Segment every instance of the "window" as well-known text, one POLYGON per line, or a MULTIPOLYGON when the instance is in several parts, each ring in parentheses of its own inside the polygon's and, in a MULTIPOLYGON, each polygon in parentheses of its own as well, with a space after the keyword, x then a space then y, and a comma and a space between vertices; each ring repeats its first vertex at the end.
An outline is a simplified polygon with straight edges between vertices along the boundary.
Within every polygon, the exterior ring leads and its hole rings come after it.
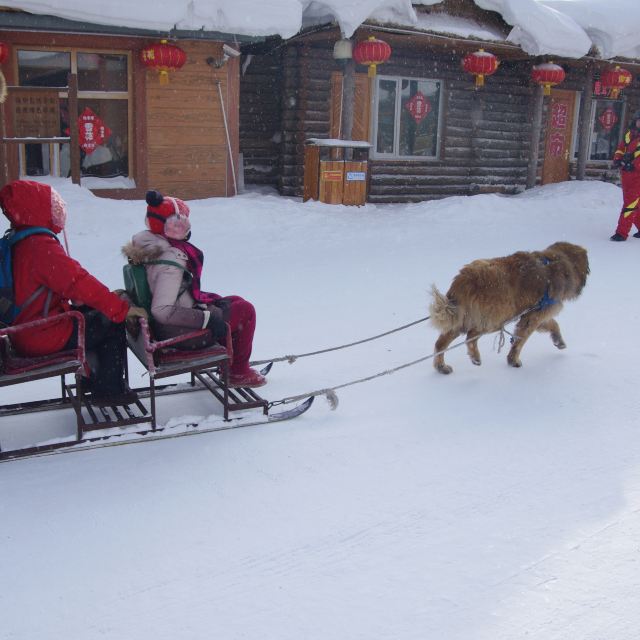
MULTIPOLYGON (((589 148, 588 161, 610 161, 621 138, 621 128, 623 120, 624 103, 622 101, 606 99, 597 99, 593 98, 589 124, 589 148)), ((573 154, 574 160, 578 158, 577 130, 580 101, 578 96, 576 107, 576 116, 574 120, 574 150, 573 154)))
POLYGON ((439 154, 442 87, 442 80, 432 80, 378 76, 374 120, 374 154, 379 157, 414 158, 437 158, 439 154))
POLYGON ((594 100, 592 107, 589 152, 589 160, 595 161, 599 160, 610 161, 619 142, 621 133, 623 102, 611 100, 594 100))
MULTIPOLYGON (((110 134, 94 148, 87 147, 81 150, 81 177, 92 176, 106 178, 129 176, 131 107, 130 92, 130 63, 129 54, 124 52, 101 52, 74 49, 67 51, 18 50, 18 77, 21 86, 66 88, 68 73, 76 73, 78 80, 78 115, 82 114, 86 109, 103 123, 110 134)), ((59 175, 65 177, 70 175, 70 153, 69 144, 25 144, 20 148, 21 174, 26 176, 45 175, 59 175)), ((60 122, 60 136, 69 135, 68 95, 63 89, 59 94, 60 122)))

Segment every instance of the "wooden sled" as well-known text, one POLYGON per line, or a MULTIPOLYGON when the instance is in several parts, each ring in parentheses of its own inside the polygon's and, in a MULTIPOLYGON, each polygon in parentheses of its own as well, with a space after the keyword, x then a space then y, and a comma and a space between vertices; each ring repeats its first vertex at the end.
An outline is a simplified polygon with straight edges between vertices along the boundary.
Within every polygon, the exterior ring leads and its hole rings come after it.
POLYGON ((227 338, 227 346, 215 345, 195 350, 180 349, 179 344, 207 335, 208 329, 198 330, 170 339, 159 341, 153 339, 148 322, 142 318, 139 322, 140 330, 136 336, 127 331, 127 339, 129 348, 149 374, 151 424, 152 430, 156 430, 156 380, 186 373, 190 373, 190 383, 192 387, 199 383, 204 388, 208 390, 222 405, 225 420, 229 420, 230 412, 260 407, 265 415, 268 410, 268 402, 250 388, 229 388, 229 374, 232 352, 230 334, 227 338))

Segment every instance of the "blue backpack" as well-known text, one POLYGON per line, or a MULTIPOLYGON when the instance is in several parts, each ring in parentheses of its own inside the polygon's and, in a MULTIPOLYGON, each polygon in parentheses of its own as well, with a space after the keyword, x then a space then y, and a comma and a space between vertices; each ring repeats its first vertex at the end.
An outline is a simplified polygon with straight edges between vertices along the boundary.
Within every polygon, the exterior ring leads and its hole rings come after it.
POLYGON ((42 227, 31 227, 18 231, 9 228, 0 240, 0 326, 7 326, 11 325, 20 311, 33 302, 40 293, 45 290, 45 286, 40 286, 25 302, 20 308, 15 303, 12 267, 12 247, 21 240, 33 234, 47 234, 57 239, 56 234, 48 228, 42 227))

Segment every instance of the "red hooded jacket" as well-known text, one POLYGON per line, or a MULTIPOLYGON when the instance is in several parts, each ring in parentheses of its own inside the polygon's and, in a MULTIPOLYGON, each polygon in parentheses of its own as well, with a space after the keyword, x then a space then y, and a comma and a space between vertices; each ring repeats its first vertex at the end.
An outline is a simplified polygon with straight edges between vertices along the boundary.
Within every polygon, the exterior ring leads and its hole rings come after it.
MULTIPOLYGON (((16 317, 15 325, 42 318, 48 291, 52 292, 48 318, 69 310, 71 299, 77 304, 84 304, 101 312, 114 322, 123 322, 130 306, 90 274, 76 261, 67 255, 57 239, 45 234, 34 234, 18 242, 13 249, 12 264, 16 305, 21 306, 42 284, 46 289, 16 317)), ((17 180, 0 189, 0 204, 12 227, 18 230, 27 227, 45 227, 58 234, 64 226, 64 215, 53 215, 52 194, 57 195, 48 184, 24 180, 17 180)), ((73 323, 68 317, 51 326, 18 333, 12 340, 17 350, 25 355, 33 356, 49 354, 61 350, 72 335, 73 323)))

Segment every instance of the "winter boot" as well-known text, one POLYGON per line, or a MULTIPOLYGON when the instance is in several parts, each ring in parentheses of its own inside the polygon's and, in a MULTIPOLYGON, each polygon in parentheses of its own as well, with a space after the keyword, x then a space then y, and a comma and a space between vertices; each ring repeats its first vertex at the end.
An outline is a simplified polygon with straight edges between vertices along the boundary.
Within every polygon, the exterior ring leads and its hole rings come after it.
MULTIPOLYGON (((610 240, 615 242, 626 241, 626 238, 620 234, 618 233, 616 233, 610 237, 610 240)), ((634 237, 639 237, 636 235, 634 235, 634 237)))
POLYGON ((267 382, 266 378, 254 369, 248 368, 247 370, 241 373, 235 373, 231 372, 229 376, 229 387, 248 387, 253 388, 260 387, 266 384, 267 382))
POLYGON ((634 236, 632 237, 636 238, 640 238, 640 231, 638 231, 632 235, 634 236))

